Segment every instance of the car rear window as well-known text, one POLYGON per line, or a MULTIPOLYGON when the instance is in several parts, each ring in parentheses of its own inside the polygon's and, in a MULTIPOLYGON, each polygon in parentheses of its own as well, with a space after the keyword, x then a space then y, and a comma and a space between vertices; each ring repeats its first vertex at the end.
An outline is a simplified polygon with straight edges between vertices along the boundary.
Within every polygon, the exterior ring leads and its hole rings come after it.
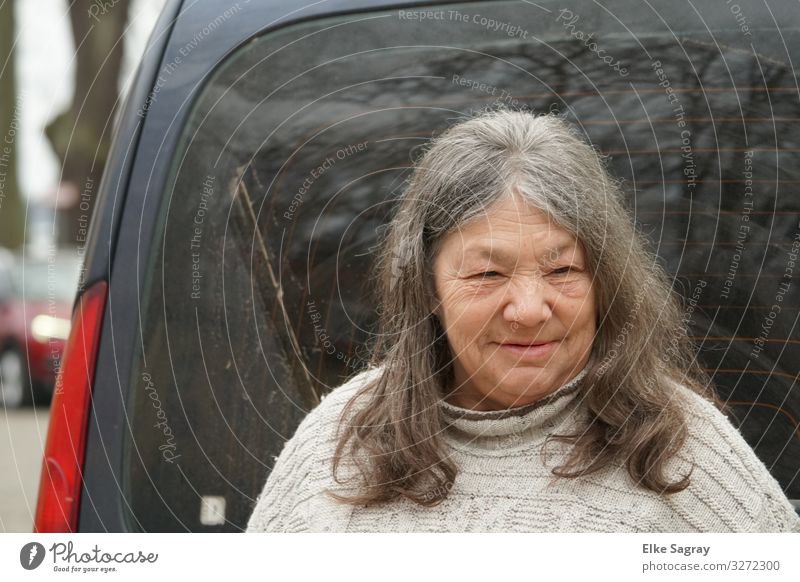
POLYGON ((241 531, 282 445, 321 396, 364 367, 364 346, 376 329, 371 280, 371 254, 422 145, 433 135, 471 111, 494 105, 558 112, 577 123, 626 184, 634 217, 686 301, 686 323, 699 345, 698 357, 737 416, 735 422, 791 498, 800 499, 800 399, 797 391, 800 222, 797 83, 790 57, 799 58, 797 10, 751 10, 717 2, 679 3, 657 9, 641 4, 490 2, 347 15, 294 25, 256 38, 235 51, 214 70, 197 95, 160 202, 157 251, 150 255, 141 294, 141 343, 133 361, 125 448, 124 509, 130 529, 152 531, 241 531))

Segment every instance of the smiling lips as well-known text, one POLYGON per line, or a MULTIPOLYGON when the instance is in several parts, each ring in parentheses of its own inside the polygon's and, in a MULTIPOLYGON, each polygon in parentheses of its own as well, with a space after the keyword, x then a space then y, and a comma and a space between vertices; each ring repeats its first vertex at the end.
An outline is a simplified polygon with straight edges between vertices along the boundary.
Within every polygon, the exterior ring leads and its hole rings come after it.
POLYGON ((539 359, 549 354, 557 345, 558 341, 550 341, 548 342, 536 342, 532 344, 506 343, 502 343, 496 344, 503 350, 515 355, 520 359, 539 359))

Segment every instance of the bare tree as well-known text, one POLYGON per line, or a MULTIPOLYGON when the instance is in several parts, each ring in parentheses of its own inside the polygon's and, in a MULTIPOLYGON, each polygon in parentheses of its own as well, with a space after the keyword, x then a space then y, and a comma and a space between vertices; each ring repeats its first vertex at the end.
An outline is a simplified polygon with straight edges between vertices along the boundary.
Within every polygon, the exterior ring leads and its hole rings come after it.
POLYGON ((16 93, 14 54, 13 50, 15 41, 14 0, 0 0, 0 127, 2 131, 0 135, 0 246, 15 248, 21 246, 24 241, 24 221, 20 196, 17 180, 17 157, 16 138, 19 130, 18 125, 19 111, 16 93))
POLYGON ((80 192, 80 203, 64 210, 61 217, 59 235, 59 244, 77 244, 94 207, 95 197, 110 146, 114 112, 118 97, 118 85, 123 53, 123 35, 128 15, 129 0, 71 0, 70 17, 76 50, 76 69, 75 90, 71 106, 47 125, 46 133, 62 165, 62 181, 70 184, 80 192))

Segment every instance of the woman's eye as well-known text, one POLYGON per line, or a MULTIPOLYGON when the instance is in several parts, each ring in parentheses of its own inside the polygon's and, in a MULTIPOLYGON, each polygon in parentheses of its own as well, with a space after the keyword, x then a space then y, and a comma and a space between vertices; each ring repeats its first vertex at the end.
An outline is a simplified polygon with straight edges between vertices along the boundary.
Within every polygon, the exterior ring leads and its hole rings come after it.
POLYGON ((564 274, 568 274, 572 269, 572 267, 568 266, 564 266, 566 267, 557 268, 550 272, 553 274, 560 275, 564 274))
POLYGON ((500 273, 495 271, 489 271, 485 272, 479 273, 473 276, 476 278, 491 278, 496 277, 500 275, 500 273))

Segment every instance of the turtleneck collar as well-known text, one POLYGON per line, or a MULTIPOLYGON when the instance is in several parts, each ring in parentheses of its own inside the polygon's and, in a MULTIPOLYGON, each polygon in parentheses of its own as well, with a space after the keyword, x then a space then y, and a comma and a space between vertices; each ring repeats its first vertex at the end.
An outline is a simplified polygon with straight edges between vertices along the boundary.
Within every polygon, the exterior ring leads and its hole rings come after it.
POLYGON ((517 440, 526 440, 526 436, 531 437, 540 432, 549 432, 557 427, 566 415, 566 410, 580 392, 580 382, 585 376, 589 368, 588 363, 582 371, 571 380, 547 396, 533 403, 519 407, 504 410, 486 411, 477 411, 456 406, 442 399, 438 402, 448 425, 448 434, 473 445, 486 444, 491 445, 498 439, 508 440, 512 437, 517 440))

